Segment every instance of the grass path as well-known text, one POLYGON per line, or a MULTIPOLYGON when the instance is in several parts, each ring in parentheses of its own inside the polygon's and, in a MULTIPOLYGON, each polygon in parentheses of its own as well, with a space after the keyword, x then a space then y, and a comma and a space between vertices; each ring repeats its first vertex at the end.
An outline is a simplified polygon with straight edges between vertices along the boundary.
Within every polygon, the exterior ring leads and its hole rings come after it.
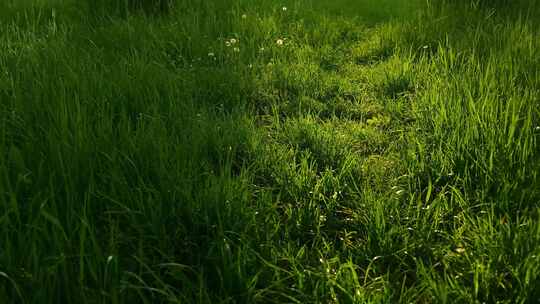
POLYGON ((267 0, 179 1, 169 14, 129 12, 106 2, 46 1, 8 1, 0 5, 0 300, 13 303, 513 303, 535 303, 540 297, 539 151, 540 121, 540 55, 539 8, 533 2, 454 4, 392 0, 376 1, 273 1, 267 0))

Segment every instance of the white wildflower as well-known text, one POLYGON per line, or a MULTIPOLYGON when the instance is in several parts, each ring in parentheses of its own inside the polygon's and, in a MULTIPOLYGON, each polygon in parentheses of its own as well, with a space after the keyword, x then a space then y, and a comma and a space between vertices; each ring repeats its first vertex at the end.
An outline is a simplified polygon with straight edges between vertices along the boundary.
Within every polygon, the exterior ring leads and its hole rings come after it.
POLYGON ((276 43, 278 46, 282 46, 284 44, 284 40, 282 39, 278 39, 276 42, 276 43))
POLYGON ((465 253, 466 250, 464 249, 466 248, 460 247, 456 248, 455 250, 458 254, 462 254, 465 253))

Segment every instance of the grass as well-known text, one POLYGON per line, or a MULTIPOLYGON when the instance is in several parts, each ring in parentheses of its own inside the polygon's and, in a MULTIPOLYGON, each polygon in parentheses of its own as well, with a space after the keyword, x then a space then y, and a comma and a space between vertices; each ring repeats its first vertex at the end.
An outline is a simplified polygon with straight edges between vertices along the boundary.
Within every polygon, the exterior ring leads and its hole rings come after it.
POLYGON ((88 2, 51 0, 6 1, 0 3, 0 300, 9 303, 536 303, 540 297, 540 146, 540 57, 539 6, 533 1, 419 2, 395 0, 283 1, 264 0, 176 1, 164 11, 145 1, 88 2))

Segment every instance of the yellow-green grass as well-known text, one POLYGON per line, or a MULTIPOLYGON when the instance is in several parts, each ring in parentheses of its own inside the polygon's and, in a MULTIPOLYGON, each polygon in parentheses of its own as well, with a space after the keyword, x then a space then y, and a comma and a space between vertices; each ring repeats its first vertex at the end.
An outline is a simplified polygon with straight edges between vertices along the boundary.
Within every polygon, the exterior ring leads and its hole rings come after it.
POLYGON ((540 298, 540 146, 540 7, 533 1, 415 1, 395 0, 283 1, 265 0, 177 1, 163 11, 151 1, 116 1, 8 0, 0 3, 0 303, 534 303, 540 298))

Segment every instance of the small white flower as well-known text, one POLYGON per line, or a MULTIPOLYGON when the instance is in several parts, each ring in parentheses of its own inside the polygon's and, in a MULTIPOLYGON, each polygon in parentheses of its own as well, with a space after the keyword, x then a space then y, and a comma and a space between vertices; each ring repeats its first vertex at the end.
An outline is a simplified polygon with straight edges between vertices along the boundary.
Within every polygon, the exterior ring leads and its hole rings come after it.
POLYGON ((247 15, 245 14, 244 13, 241 17, 243 18, 241 19, 247 19, 247 15))
POLYGON ((283 12, 287 11, 287 7, 283 6, 282 9, 282 11, 285 11, 283 12))
POLYGON ((225 43, 227 47, 230 47, 231 46, 231 42, 230 41, 226 41, 225 43))
POLYGON ((282 39, 278 39, 276 42, 276 43, 278 46, 282 46, 284 44, 284 40, 282 39))
POLYGON ((462 254, 466 252, 465 248, 461 247, 456 248, 455 250, 458 254, 462 254))
POLYGON ((233 38, 231 38, 230 41, 231 44, 236 44, 238 42, 237 39, 233 38))

